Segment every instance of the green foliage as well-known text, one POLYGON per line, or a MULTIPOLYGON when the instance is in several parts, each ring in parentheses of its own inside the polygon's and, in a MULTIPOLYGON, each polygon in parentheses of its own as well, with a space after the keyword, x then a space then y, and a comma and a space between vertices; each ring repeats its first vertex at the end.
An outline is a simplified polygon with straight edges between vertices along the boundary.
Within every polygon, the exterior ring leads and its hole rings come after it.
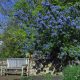
POLYGON ((63 80, 80 80, 80 65, 78 66, 69 66, 65 68, 63 72, 64 78, 63 80))
POLYGON ((3 40, 4 44, 3 52, 2 56, 5 57, 22 57, 20 56, 24 57, 24 53, 21 51, 24 43, 26 39, 27 36, 25 31, 21 29, 16 25, 17 26, 8 27, 3 36, 3 40))
POLYGON ((80 0, 49 0, 50 2, 51 3, 55 5, 61 6, 62 9, 64 9, 74 5, 75 3, 79 2, 80 4, 80 0))
POLYGON ((69 57, 75 57, 75 60, 78 56, 79 54, 80 56, 80 46, 78 45, 80 45, 79 41, 80 37, 79 39, 80 31, 76 29, 71 27, 66 27, 65 25, 66 31, 65 31, 63 27, 62 30, 64 32, 59 32, 58 37, 57 35, 58 39, 54 42, 56 43, 59 42, 58 46, 60 44, 61 45, 60 50, 60 54, 59 56, 62 60, 64 57, 63 56, 68 54, 69 57), (75 33, 74 34, 74 32, 75 32, 75 33), (76 37, 76 35, 77 35, 77 36, 76 37))
POLYGON ((40 5, 38 5, 32 12, 33 17, 34 16, 38 14, 38 12, 42 10, 42 6, 40 5))
POLYGON ((14 9, 17 10, 22 9, 23 10, 24 9, 26 13, 27 11, 28 13, 28 11, 30 8, 28 4, 27 2, 26 4, 26 0, 21 0, 17 2, 15 6, 14 4, 14 9))
POLYGON ((71 58, 78 59, 78 58, 80 55, 80 45, 75 46, 71 45, 67 46, 69 47, 65 46, 66 47, 61 47, 61 52, 59 56, 59 59, 60 57, 63 61, 64 56, 67 55, 71 58))
POLYGON ((77 3, 73 6, 77 8, 76 9, 80 10, 80 2, 75 2, 77 3))
POLYGON ((3 34, 0 34, 0 40, 2 40, 3 34))
POLYGON ((31 53, 35 50, 35 46, 34 42, 36 41, 38 33, 36 29, 34 27, 30 28, 31 27, 26 27, 26 33, 27 35, 25 45, 26 48, 25 49, 26 51, 31 53))
POLYGON ((33 8, 26 0, 22 0, 18 1, 14 6, 15 11, 16 10, 20 10, 20 9, 24 11, 25 12, 29 13, 34 16, 36 16, 38 12, 42 10, 43 9, 41 4, 42 0, 34 0, 34 3, 37 4, 33 6, 33 8), (30 13, 30 10, 32 10, 32 13, 30 13), (35 9, 34 6, 36 7, 35 9))
POLYGON ((4 43, 2 50, 2 54, 0 54, 0 57, 4 58, 2 57, 6 58, 4 57, 25 57, 26 54, 24 53, 29 52, 33 52, 34 48, 35 50, 35 46, 34 42, 36 39, 36 35, 38 35, 38 34, 35 28, 33 26, 32 28, 28 27, 24 24, 23 23, 22 28, 19 27, 21 26, 15 23, 11 23, 13 24, 10 24, 4 33, 2 39, 4 43))

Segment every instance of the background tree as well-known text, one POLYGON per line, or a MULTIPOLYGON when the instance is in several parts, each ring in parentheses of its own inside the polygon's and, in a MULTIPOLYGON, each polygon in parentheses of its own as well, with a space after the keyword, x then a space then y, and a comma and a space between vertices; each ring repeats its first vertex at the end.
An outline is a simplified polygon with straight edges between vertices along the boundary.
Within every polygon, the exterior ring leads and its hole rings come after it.
POLYGON ((4 33, 2 38, 4 45, 3 50, 1 56, 4 57, 20 57, 18 58, 22 57, 26 57, 26 52, 32 52, 33 51, 35 47, 33 46, 35 46, 34 42, 36 39, 37 32, 35 28, 30 28, 28 27, 24 24, 20 24, 16 23, 13 19, 12 23, 11 21, 4 33))

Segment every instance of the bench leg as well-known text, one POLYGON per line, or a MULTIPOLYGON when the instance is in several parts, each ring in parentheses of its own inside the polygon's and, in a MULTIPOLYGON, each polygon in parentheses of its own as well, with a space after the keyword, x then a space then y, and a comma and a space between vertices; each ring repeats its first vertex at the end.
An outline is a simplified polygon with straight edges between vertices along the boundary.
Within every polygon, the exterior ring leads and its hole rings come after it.
POLYGON ((24 74, 24 67, 22 65, 22 69, 21 76, 25 75, 24 74))

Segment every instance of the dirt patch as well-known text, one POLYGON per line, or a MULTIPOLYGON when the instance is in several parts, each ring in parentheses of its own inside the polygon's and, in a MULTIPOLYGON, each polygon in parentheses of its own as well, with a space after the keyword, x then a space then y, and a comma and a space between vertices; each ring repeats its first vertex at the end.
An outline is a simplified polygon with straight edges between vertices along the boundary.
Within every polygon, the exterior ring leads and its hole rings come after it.
MULTIPOLYGON (((6 76, 0 76, 0 80, 20 80, 21 76, 15 75, 10 75, 6 76)), ((43 76, 35 76, 34 75, 33 80, 43 80, 43 76)), ((52 80, 63 80, 61 76, 54 76, 52 80)))
MULTIPOLYGON (((45 79, 41 76, 37 76, 32 79, 34 80, 43 80, 45 79)), ((52 80, 63 80, 61 76, 56 76, 51 79, 52 80)))
POLYGON ((20 80, 20 76, 16 75, 10 75, 6 76, 0 76, 0 80, 20 80))

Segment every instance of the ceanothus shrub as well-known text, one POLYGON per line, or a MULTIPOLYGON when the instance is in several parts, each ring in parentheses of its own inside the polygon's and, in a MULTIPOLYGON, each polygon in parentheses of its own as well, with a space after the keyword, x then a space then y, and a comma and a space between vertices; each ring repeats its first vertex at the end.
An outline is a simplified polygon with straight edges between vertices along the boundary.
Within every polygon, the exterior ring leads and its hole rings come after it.
MULTIPOLYGON (((54 5, 50 3, 49 2, 48 0, 43 2, 42 3, 38 9, 37 10, 37 15, 33 15, 32 12, 33 14, 34 8, 38 7, 35 5, 38 3, 34 3, 32 0, 30 4, 28 1, 29 5, 32 4, 30 8, 31 9, 27 8, 28 10, 25 11, 25 8, 23 5, 22 7, 24 7, 24 8, 19 8, 20 10, 15 13, 18 15, 15 15, 17 19, 18 19, 22 22, 26 24, 27 27, 32 27, 30 28, 34 27, 37 30, 38 34, 35 41, 33 43, 35 44, 33 52, 36 50, 37 51, 41 51, 44 53, 42 54, 49 53, 47 54, 51 53, 53 56, 57 54, 58 55, 54 58, 58 58, 62 60, 60 54, 61 56, 64 52, 61 51, 61 49, 62 47, 64 51, 65 47, 67 47, 67 48, 72 45, 72 46, 76 47, 74 46, 80 45, 80 11, 78 5, 75 5, 68 8, 66 8, 63 10, 60 6, 54 5), (75 41, 77 42, 74 42, 75 41)), ((71 52, 68 51, 69 55, 71 52)), ((26 46, 28 46, 27 43, 26 46)), ((25 3, 27 3, 26 1, 25 3)))

